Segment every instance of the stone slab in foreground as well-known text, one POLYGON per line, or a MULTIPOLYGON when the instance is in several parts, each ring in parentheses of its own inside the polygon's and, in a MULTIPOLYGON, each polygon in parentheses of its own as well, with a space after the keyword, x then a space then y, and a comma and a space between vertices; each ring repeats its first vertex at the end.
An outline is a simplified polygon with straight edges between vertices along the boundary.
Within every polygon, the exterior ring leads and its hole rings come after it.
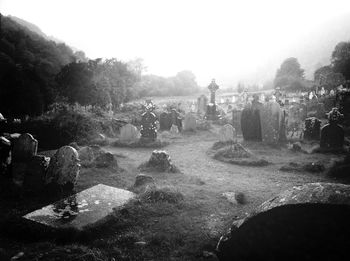
POLYGON ((101 220, 113 212, 113 208, 121 207, 127 203, 131 199, 136 195, 129 191, 101 184, 99 184, 90 188, 68 197, 23 216, 26 219, 43 224, 56 229, 71 228, 82 230, 87 226, 92 225, 101 220))

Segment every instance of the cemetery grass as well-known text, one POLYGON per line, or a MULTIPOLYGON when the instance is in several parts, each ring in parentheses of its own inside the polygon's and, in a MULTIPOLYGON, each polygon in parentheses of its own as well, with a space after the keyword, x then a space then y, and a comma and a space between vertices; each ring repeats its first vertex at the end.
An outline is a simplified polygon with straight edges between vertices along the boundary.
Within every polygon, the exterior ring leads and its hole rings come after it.
MULTIPOLYGON (((23 256, 20 260, 217 260, 209 252, 213 252, 220 237, 235 219, 251 211, 264 201, 293 186, 313 182, 336 182, 325 175, 334 160, 339 160, 340 155, 307 154, 300 152, 293 152, 284 147, 272 147, 258 143, 241 141, 244 146, 257 156, 266 158, 272 164, 261 167, 239 166, 218 161, 208 156, 207 152, 218 139, 218 125, 209 131, 200 131, 181 134, 178 139, 169 139, 170 144, 164 148, 170 155, 173 163, 180 169, 180 173, 162 173, 156 172, 144 173, 152 176, 159 190, 176 192, 175 196, 165 193, 163 197, 149 200, 141 194, 123 209, 108 217, 105 223, 89 229, 81 234, 76 231, 65 231, 59 234, 44 231, 24 224, 20 217, 29 212, 53 202, 55 199, 41 196, 29 197, 25 195, 16 196, 12 195, 2 196, 0 200, 0 255, 11 257, 23 251, 23 256), (303 171, 293 172, 283 172, 278 169, 291 162, 305 163, 314 162, 323 162, 326 166, 326 170, 320 173, 311 173, 303 171), (226 192, 242 193, 246 199, 244 204, 229 202, 222 194, 226 192)), ((125 189, 132 189, 136 176, 140 173, 138 166, 149 159, 153 148, 124 148, 105 146, 105 150, 117 155, 119 168, 82 168, 76 191, 80 191, 100 183, 125 189)), ((312 145, 303 145, 311 149, 312 145)))

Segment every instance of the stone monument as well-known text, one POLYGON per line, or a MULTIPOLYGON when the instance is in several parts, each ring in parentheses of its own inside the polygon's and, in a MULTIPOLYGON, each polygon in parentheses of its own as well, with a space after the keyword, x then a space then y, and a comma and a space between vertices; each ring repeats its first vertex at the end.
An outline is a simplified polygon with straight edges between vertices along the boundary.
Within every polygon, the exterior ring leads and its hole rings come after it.
POLYGON ((218 115, 216 109, 215 95, 216 91, 220 88, 219 87, 216 83, 214 78, 208 88, 210 92, 210 101, 207 107, 206 117, 210 120, 214 120, 218 119, 218 115))

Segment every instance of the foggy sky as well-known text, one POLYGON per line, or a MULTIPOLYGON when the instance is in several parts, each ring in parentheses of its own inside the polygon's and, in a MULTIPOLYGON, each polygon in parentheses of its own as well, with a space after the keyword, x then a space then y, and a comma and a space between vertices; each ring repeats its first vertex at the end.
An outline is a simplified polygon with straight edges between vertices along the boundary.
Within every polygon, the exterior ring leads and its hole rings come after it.
POLYGON ((171 76, 184 69, 194 71, 199 84, 207 86, 212 78, 216 78, 218 83, 224 86, 237 84, 237 81, 261 83, 265 80, 273 77, 277 68, 285 58, 300 55, 302 46, 310 46, 310 35, 318 35, 333 20, 350 12, 350 1, 343 0, 323 1, 298 1, 245 1, 145 0, 110 1, 104 0, 0 0, 0 11, 5 15, 13 15, 33 23, 41 28, 43 32, 62 40, 68 44, 84 51, 89 58, 112 57, 125 61, 139 57, 143 58, 148 72, 163 76, 171 76))

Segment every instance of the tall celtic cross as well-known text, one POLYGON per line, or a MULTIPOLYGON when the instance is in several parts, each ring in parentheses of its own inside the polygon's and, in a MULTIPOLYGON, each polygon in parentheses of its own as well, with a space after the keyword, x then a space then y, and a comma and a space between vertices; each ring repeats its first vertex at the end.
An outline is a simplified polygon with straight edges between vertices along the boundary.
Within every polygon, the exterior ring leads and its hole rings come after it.
POLYGON ((219 88, 219 87, 216 83, 214 78, 211 83, 208 87, 208 88, 210 91, 210 103, 215 104, 215 93, 219 88))

